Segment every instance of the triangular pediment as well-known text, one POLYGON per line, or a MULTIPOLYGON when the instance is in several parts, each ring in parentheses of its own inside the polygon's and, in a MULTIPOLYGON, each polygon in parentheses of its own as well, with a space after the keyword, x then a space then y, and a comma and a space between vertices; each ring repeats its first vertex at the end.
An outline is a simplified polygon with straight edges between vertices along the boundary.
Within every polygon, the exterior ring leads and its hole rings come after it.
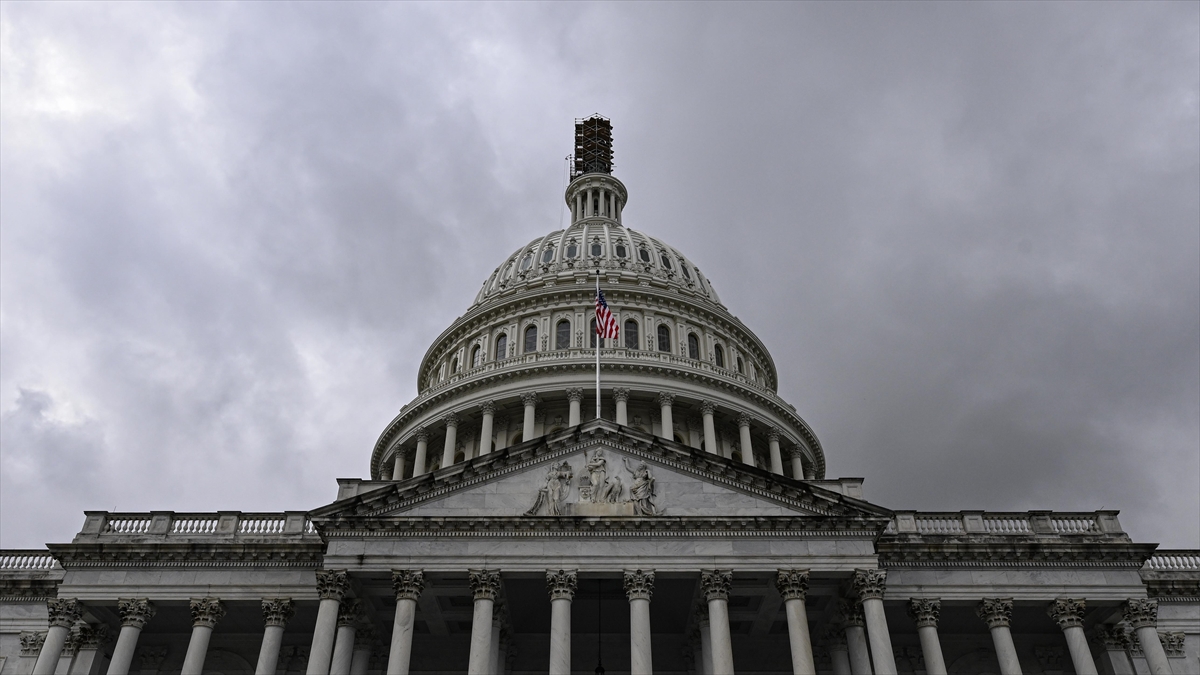
POLYGON ((557 517, 614 518, 744 518, 801 517, 880 520, 890 518, 889 510, 800 481, 790 480, 734 461, 600 420, 589 423, 411 479, 389 484, 315 510, 310 515, 319 525, 366 518, 408 519, 557 517))

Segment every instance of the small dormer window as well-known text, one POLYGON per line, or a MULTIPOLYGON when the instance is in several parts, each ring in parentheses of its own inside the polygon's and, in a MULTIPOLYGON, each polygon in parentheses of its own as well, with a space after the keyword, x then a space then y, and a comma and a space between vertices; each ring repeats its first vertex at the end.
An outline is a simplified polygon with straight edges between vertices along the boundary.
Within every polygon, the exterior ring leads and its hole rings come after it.
POLYGON ((520 270, 523 271, 528 270, 532 263, 532 254, 527 254, 521 259, 520 266, 520 270))
POLYGON ((685 279, 689 281, 691 280, 691 276, 687 265, 682 263, 681 264, 680 269, 685 279))
POLYGON ((569 259, 573 259, 577 257, 578 253, 578 247, 574 241, 571 241, 567 247, 566 252, 566 257, 569 259))
POLYGON ((672 263, 667 253, 665 252, 660 252, 660 259, 662 264, 664 268, 669 270, 673 269, 672 263))
POLYGON ((618 258, 624 259, 627 255, 627 251, 625 245, 622 243, 617 243, 615 247, 615 253, 618 258))
POLYGON ((603 248, 601 242, 596 241, 591 244, 590 250, 592 257, 600 257, 603 252, 603 248))
POLYGON ((549 264, 553 260, 554 254, 554 248, 547 248, 544 252, 542 258, 542 264, 549 264))
POLYGON ((645 247, 639 249, 639 257, 642 262, 649 263, 651 260, 650 252, 645 247))

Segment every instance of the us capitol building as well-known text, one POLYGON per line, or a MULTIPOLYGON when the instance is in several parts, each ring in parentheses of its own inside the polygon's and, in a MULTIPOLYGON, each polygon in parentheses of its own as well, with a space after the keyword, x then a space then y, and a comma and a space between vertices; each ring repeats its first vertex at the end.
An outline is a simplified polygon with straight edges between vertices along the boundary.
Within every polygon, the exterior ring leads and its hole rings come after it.
POLYGON ((519 247, 488 276, 470 308, 435 340, 419 365, 417 397, 387 423, 369 456, 369 477, 338 480, 337 500, 307 512, 119 513, 89 510, 75 539, 39 550, 0 550, 0 674, 144 674, 587 673, 677 674, 822 673, 1184 674, 1200 672, 1200 551, 1163 551, 1124 532, 1116 512, 920 512, 876 505, 864 495, 862 478, 828 478, 824 450, 814 430, 777 394, 778 374, 767 346, 723 305, 709 278, 677 248, 623 224, 628 190, 612 173, 611 125, 602 117, 577 121, 572 179, 565 193, 572 224, 519 247), (602 399, 596 404, 595 286, 598 276, 621 333, 600 345, 602 399))

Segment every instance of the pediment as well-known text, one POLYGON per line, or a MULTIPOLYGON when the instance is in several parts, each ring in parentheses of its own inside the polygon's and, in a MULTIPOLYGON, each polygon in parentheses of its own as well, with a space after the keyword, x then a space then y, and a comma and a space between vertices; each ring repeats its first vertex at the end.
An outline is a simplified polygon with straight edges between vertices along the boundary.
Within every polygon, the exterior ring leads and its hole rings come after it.
POLYGON ((411 479, 394 483, 323 507, 309 514, 319 525, 364 518, 465 519, 547 517, 572 518, 720 518, 825 517, 878 520, 891 517, 889 510, 803 482, 781 477, 737 462, 597 419, 586 424, 411 479))

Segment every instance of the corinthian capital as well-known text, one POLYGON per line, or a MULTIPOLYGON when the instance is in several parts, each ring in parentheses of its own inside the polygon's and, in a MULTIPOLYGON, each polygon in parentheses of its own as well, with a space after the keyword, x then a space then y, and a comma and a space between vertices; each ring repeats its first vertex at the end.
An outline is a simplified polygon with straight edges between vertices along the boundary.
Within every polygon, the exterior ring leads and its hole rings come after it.
POLYGON ((989 628, 1004 627, 1010 626, 1013 607, 1013 600, 1009 598, 984 598, 977 607, 977 616, 985 622, 989 628))
POLYGON ((701 591, 706 600, 710 601, 717 599, 727 600, 731 589, 732 581, 732 573, 728 570, 709 570, 701 572, 701 591))
POLYGON ((341 600, 349 588, 349 584, 347 572, 343 570, 316 570, 317 587, 319 598, 323 600, 326 599, 341 600))
POLYGON ((715 412, 717 407, 715 403, 711 401, 707 400, 702 400, 700 404, 700 408, 703 415, 713 415, 715 412))
POLYGON ((584 396, 584 392, 582 388, 571 388, 566 390, 567 397, 570 402, 582 402, 584 396))
POLYGON ((834 627, 827 627, 822 635, 822 642, 829 651, 847 651, 848 647, 845 631, 834 627))
POLYGON ((1124 607, 1124 619, 1134 630, 1144 627, 1157 627, 1157 619, 1158 601, 1151 599, 1128 599, 1124 607))
POLYGON ((339 603, 337 618, 337 625, 340 627, 353 627, 357 625, 362 617, 363 613, 360 600, 356 598, 343 598, 339 603))
POLYGON ((856 569, 853 578, 853 587, 861 600, 872 599, 878 599, 882 600, 886 581, 886 571, 881 569, 856 569))
POLYGON ((156 607, 146 598, 127 598, 118 600, 118 612, 121 618, 121 625, 134 627, 141 630, 156 613, 156 607))
POLYGON ((492 570, 480 569, 478 570, 469 570, 469 583, 472 590, 474 599, 479 600, 483 599, 494 600, 498 594, 500 589, 500 579, 498 571, 492 570))
POLYGON ((1102 645, 1106 650, 1115 651, 1127 651, 1130 647, 1130 640, 1124 624, 1097 624, 1094 628, 1094 633, 1095 641, 1102 645))
POLYGON ((857 600, 845 599, 840 600, 835 613, 834 620, 843 627, 854 626, 862 627, 865 626, 865 620, 861 603, 857 600))
POLYGON ((940 615, 940 599, 920 598, 911 598, 908 604, 907 609, 908 615, 915 620, 917 627, 937 627, 940 615))
POLYGON ((420 570, 392 570, 392 581, 396 599, 397 601, 405 599, 412 600, 418 600, 424 588, 424 583, 423 572, 420 570))
POLYGON ((647 571, 639 570, 626 570, 623 574, 623 584, 628 600, 642 599, 650 600, 653 592, 655 576, 653 570, 647 571))
POLYGON ((537 393, 533 392, 526 392, 521 395, 521 400, 524 406, 536 406, 539 401, 537 393))
POLYGON ((675 394, 667 392, 659 392, 657 396, 657 402, 660 407, 667 407, 672 406, 676 396, 675 394))
POLYGON ((785 600, 805 600, 809 584, 809 570, 777 570, 776 585, 778 591, 785 600))
POLYGON ((548 590, 551 600, 563 599, 572 600, 577 588, 577 571, 559 570, 553 571, 547 570, 546 577, 548 590))
POLYGON ((614 388, 612 391, 612 396, 614 401, 621 402, 627 402, 629 399, 629 390, 626 388, 614 388))
POLYGON ((415 440, 419 443, 425 442, 426 444, 428 441, 428 431, 424 427, 420 427, 415 431, 414 436, 415 440))
POLYGON ((480 404, 480 408, 481 414, 486 415, 494 415, 496 409, 496 405, 494 401, 489 399, 484 401, 480 404))
POLYGON ((109 627, 105 624, 90 624, 84 623, 79 625, 78 644, 78 649, 98 649, 109 641, 109 627))
POLYGON ((271 599, 264 598, 261 602, 262 612, 265 626, 274 626, 285 627, 289 620, 293 617, 295 610, 295 604, 291 598, 275 598, 271 599))
POLYGON ((778 442, 781 437, 781 432, 779 428, 773 426, 768 429, 767 434, 767 438, 769 442, 778 442))
POLYGON ((442 420, 444 424, 448 427, 457 427, 458 423, 458 416, 455 412, 450 412, 443 416, 442 420))
POLYGON ((753 421, 753 417, 751 417, 748 413, 742 412, 737 417, 737 423, 739 427, 749 427, 753 421))
POLYGON ((47 631, 24 631, 19 634, 20 656, 31 656, 35 657, 39 654, 47 636, 47 631))
POLYGON ((1047 615, 1056 621, 1061 629, 1065 629, 1069 627, 1082 627, 1086 604, 1084 599, 1062 598, 1057 598, 1050 602, 1047 608, 1047 615))
POLYGON ((71 628, 81 618, 83 608, 77 599, 57 598, 47 600, 47 605, 49 616, 49 625, 71 628))
POLYGON ((193 627, 200 626, 214 628, 219 620, 227 613, 219 598, 211 597, 191 599, 189 604, 193 627))

